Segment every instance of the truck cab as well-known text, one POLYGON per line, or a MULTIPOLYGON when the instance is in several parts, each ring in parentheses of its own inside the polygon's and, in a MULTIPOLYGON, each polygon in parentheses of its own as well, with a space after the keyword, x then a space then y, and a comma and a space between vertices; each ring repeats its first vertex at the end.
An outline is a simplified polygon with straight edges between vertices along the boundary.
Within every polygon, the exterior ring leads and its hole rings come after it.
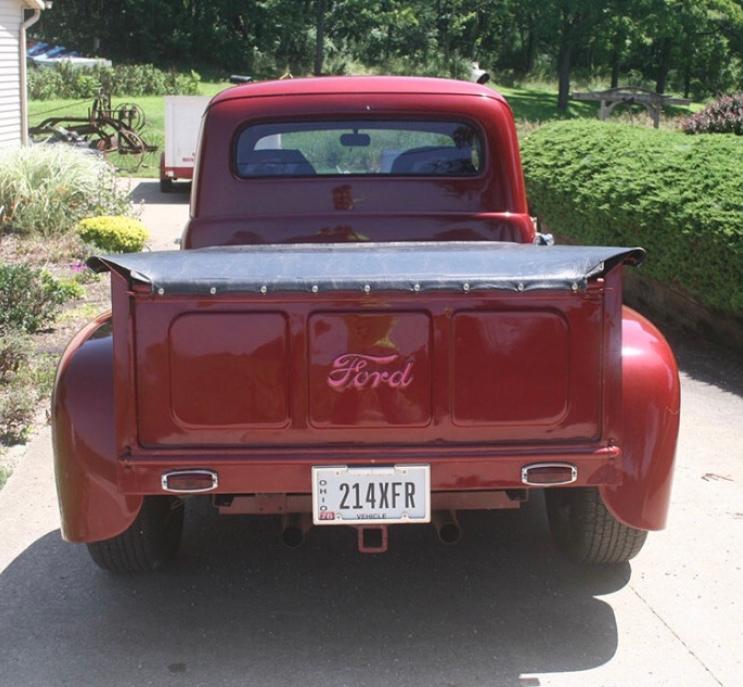
POLYGON ((191 206, 191 220, 183 238, 183 248, 264 243, 430 241, 500 241, 532 243, 536 232, 529 216, 513 119, 506 101, 493 90, 477 84, 451 80, 395 77, 331 77, 259 83, 229 89, 214 98, 205 116, 191 206))

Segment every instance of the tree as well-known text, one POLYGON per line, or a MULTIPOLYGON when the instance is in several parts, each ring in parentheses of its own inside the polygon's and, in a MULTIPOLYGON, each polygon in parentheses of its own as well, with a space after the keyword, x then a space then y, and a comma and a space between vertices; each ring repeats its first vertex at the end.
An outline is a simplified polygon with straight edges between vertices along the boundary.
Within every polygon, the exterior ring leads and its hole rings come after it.
POLYGON ((295 74, 343 73, 351 63, 372 71, 466 77, 470 62, 476 60, 507 82, 549 67, 558 79, 558 103, 561 110, 567 109, 571 81, 576 71, 587 76, 609 76, 614 86, 630 73, 661 91, 675 88, 698 97, 743 87, 743 0, 56 0, 54 6, 33 29, 34 36, 89 54, 93 52, 120 62, 151 62, 159 66, 232 73, 245 70, 258 78, 276 77, 288 68, 295 74))
POLYGON ((558 109, 564 112, 567 108, 570 86, 570 79, 574 54, 577 48, 588 41, 592 31, 596 30, 601 21, 607 19, 608 0, 550 0, 546 4, 549 14, 550 23, 554 28, 556 36, 556 56, 558 83, 558 109))

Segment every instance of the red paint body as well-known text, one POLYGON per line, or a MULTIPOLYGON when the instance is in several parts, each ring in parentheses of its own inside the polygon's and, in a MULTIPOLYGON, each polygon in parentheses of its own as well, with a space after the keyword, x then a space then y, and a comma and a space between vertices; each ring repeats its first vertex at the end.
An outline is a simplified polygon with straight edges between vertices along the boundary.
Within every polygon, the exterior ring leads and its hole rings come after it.
MULTIPOLYGON (((130 291, 124 278, 112 276, 113 333, 105 315, 73 338, 59 366, 53 417, 56 466, 64 535, 70 541, 94 541, 114 536, 132 524, 145 494, 163 494, 160 479, 164 470, 189 467, 217 470, 220 494, 242 495, 242 512, 260 512, 256 503, 307 504, 312 465, 429 463, 436 507, 484 507, 518 506, 503 490, 522 489, 521 468, 535 462, 567 461, 578 467, 578 485, 597 485, 609 509, 621 522, 644 530, 664 527, 668 507, 679 412, 678 371, 668 344, 646 319, 621 305, 621 270, 619 266, 581 292, 555 291, 375 295, 341 294, 153 298, 149 292, 130 291)), ((229 89, 215 98, 207 111, 192 197, 192 218, 184 234, 183 248, 236 244, 368 240, 468 240, 535 241, 535 231, 528 213, 512 116, 506 102, 492 90, 466 83, 440 80, 359 77, 258 84, 229 89), (231 152, 235 135, 247 122, 293 117, 337 117, 362 113, 366 116, 459 117, 479 128, 486 144, 484 171, 477 178, 349 177, 241 179, 232 173, 231 152)))

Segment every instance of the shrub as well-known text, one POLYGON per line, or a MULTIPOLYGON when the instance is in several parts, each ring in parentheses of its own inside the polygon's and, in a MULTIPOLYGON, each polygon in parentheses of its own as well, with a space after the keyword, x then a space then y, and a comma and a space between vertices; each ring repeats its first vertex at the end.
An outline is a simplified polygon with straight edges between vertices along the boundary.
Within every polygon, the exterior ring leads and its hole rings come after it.
POLYGON ((737 94, 722 97, 710 104, 703 110, 685 119, 682 123, 683 131, 690 134, 711 133, 723 133, 743 135, 743 92, 737 94))
POLYGON ((28 361, 29 353, 31 350, 31 341, 27 336, 14 330, 9 330, 0 334, 0 384, 9 382, 13 377, 28 361))
POLYGON ((136 252, 142 250, 148 237, 147 229, 139 220, 121 216, 102 216, 83 219, 78 226, 79 236, 86 242, 90 243, 103 250, 111 252, 136 252))
POLYGON ((56 372, 57 355, 46 353, 32 353, 30 337, 12 332, 0 337, 0 351, 11 350, 13 370, 4 377, 0 377, 0 444, 16 443, 24 440, 32 423, 33 417, 40 401, 48 398, 51 393, 56 372))
POLYGON ((20 370, 16 378, 16 381, 25 385, 34 390, 38 401, 49 399, 53 390, 59 358, 58 354, 42 352, 37 351, 31 358, 28 364, 20 370))
POLYGON ((528 191, 533 208, 552 230, 587 244, 642 245, 649 251, 645 268, 652 277, 681 288, 702 303, 733 313, 743 311, 743 138, 722 135, 687 137, 678 132, 583 120, 553 123, 536 130, 522 142, 522 155, 528 191))
POLYGON ((4 332, 11 328, 33 333, 49 325, 53 320, 65 302, 82 296, 85 290, 75 281, 59 281, 44 270, 33 268, 26 265, 10 265, 2 264, 0 268, 0 331, 4 332))
POLYGON ((9 230, 21 233, 36 233, 46 237, 68 233, 84 217, 102 214, 131 214, 133 210, 127 189, 117 182, 114 168, 96 153, 59 145, 41 145, 19 148, 0 157, 0 232, 9 230))
POLYGON ((81 68, 63 62, 57 65, 33 68, 28 71, 28 89, 30 98, 40 100, 55 98, 91 98, 102 88, 113 96, 123 96, 132 97, 152 95, 193 95, 198 94, 201 78, 199 74, 193 71, 182 73, 174 71, 163 71, 150 64, 132 65, 118 65, 114 67, 97 66, 81 68))
POLYGON ((35 412, 38 400, 33 389, 25 384, 16 383, 0 387, 0 442, 7 444, 19 443, 26 438, 30 424, 35 412))

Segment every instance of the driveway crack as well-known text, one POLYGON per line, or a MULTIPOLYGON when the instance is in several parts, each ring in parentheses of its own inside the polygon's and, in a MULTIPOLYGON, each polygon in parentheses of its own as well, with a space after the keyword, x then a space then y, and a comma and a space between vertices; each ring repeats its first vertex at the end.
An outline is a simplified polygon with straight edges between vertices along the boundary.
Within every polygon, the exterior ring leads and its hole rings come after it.
POLYGON ((719 679, 705 663, 671 626, 666 621, 638 591, 635 587, 630 584, 629 586, 631 590, 635 595, 645 606, 679 642, 720 687, 725 687, 723 682, 719 679))

